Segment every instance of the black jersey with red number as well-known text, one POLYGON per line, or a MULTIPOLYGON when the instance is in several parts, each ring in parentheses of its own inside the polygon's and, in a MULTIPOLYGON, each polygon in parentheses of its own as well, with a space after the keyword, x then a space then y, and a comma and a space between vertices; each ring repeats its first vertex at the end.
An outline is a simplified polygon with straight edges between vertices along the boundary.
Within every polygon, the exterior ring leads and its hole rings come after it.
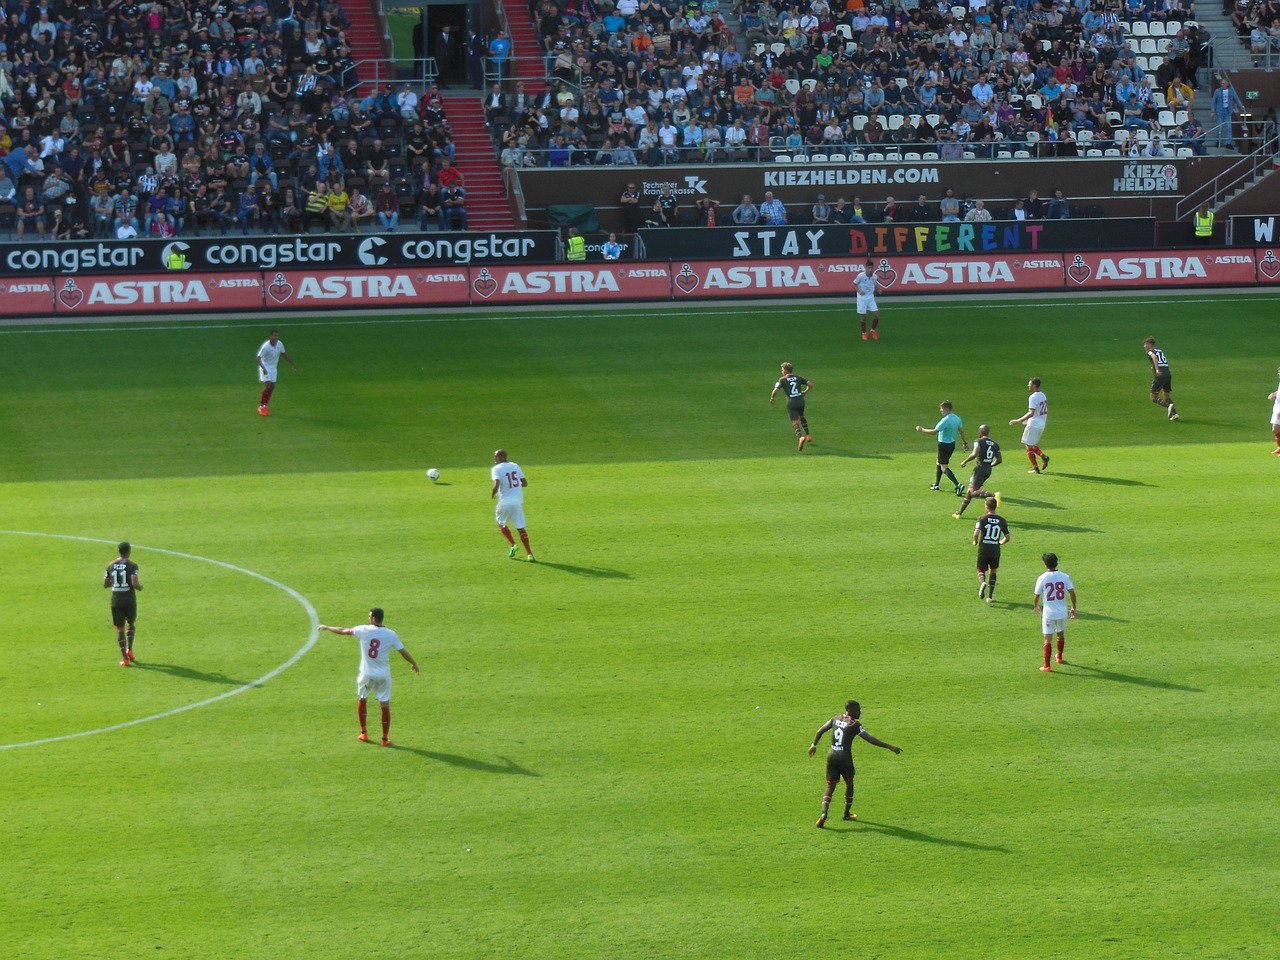
POLYGON ((803 388, 809 385, 810 381, 805 378, 794 374, 781 377, 776 384, 784 393, 789 401, 803 398, 803 388))
POLYGON ((851 754, 852 745, 854 740, 863 729, 859 721, 846 714, 843 714, 832 718, 831 741, 829 753, 840 754, 851 754))

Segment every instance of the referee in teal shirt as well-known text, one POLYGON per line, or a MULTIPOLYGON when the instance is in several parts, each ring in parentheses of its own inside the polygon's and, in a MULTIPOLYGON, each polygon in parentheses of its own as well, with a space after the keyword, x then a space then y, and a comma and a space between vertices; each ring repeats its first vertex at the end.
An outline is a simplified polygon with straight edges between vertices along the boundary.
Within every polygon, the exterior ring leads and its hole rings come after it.
POLYGON ((936 491, 941 490, 941 478, 945 475, 953 486, 956 496, 963 496, 964 488, 949 467, 949 461, 955 450, 957 435, 961 441, 963 449, 967 452, 969 447, 964 431, 961 418, 953 412, 952 403, 948 400, 943 400, 939 408, 942 416, 934 428, 927 428, 916 424, 915 431, 935 435, 938 439, 938 447, 935 479, 930 489, 936 491))

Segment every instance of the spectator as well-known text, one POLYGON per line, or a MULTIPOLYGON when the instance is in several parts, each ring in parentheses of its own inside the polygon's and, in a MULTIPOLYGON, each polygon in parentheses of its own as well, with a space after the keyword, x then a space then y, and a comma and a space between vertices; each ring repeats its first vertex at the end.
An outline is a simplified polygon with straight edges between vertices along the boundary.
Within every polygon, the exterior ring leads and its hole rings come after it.
POLYGON ((27 228, 34 227, 39 237, 43 238, 45 231, 45 206, 32 186, 26 186, 23 194, 17 205, 16 218, 16 231, 18 240, 21 241, 27 228))
POLYGON ((985 207, 984 200, 976 199, 973 208, 968 211, 964 217, 965 222, 987 223, 992 221, 992 215, 985 207))
POLYGON ((938 204, 942 222, 959 222, 961 206, 959 200, 955 197, 953 188, 947 188, 943 197, 938 204))
POLYGON ((425 232, 432 226, 441 227, 443 205, 443 201, 436 183, 428 181, 419 197, 419 230, 425 232))
POLYGON ((441 226, 443 230, 459 230, 464 231, 468 230, 467 212, 465 203, 466 193, 465 188, 456 182, 453 186, 446 187, 441 192, 442 199, 440 217, 441 226))
POLYGON ((812 207, 811 214, 812 223, 820 225, 826 225, 832 222, 833 211, 830 205, 826 202, 825 195, 819 194, 816 201, 812 207))
POLYGON ((787 215, 785 206, 780 200, 776 199, 771 191, 766 191, 764 200, 759 209, 761 217, 765 225, 774 226, 780 226, 787 224, 787 215))
POLYGON ((256 225, 260 223, 261 211, 259 204, 259 200, 256 189, 253 185, 247 185, 238 197, 235 219, 239 225, 243 235, 247 236, 249 232, 249 225, 251 221, 256 225))
POLYGON ((1047 205, 1046 214, 1047 219, 1068 219, 1070 216, 1070 208, 1067 200, 1061 189, 1055 189, 1052 197, 1047 205))
POLYGON ((376 219, 384 230, 393 232, 397 229, 399 221, 399 200, 390 183, 384 183, 375 199, 375 211, 376 219))
POLYGON ((749 194, 744 194, 741 203, 733 210, 731 217, 734 224, 744 226, 753 226, 760 220, 760 211, 752 202, 749 194))

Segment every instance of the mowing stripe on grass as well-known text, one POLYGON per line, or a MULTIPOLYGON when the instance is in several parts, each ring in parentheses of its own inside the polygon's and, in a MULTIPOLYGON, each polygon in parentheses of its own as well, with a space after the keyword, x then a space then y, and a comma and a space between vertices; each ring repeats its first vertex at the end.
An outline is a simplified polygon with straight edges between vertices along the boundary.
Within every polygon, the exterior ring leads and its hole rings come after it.
MULTIPOLYGON (((310 632, 305 644, 285 662, 259 678, 244 685, 210 698, 163 712, 95 729, 52 737, 16 743, 0 744, 0 751, 59 742, 115 731, 170 717, 219 702, 266 683, 299 661, 317 642, 319 634, 318 614, 309 600, 292 588, 264 575, 227 562, 178 551, 135 544, 140 549, 207 563, 260 580, 288 594, 304 608, 310 620, 310 632)), ((30 531, 0 530, 0 535, 25 536, 113 545, 118 541, 97 538, 30 531)))

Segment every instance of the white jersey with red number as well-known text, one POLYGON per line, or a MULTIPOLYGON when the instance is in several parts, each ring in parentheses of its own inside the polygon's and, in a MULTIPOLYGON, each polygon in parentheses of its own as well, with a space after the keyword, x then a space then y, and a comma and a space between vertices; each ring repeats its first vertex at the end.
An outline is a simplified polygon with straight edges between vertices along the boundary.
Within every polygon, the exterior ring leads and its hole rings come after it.
POLYGON ((389 657, 393 650, 403 650, 403 645, 395 632, 388 628, 371 624, 366 624, 353 627, 352 632, 359 642, 361 650, 361 666, 360 675, 366 677, 390 677, 391 673, 389 657))
POLYGON ((523 502, 524 475, 518 464, 505 461, 494 466, 491 471, 491 479, 498 481, 498 502, 500 506, 504 505, 519 504, 523 502))
POLYGON ((1033 414, 1027 425, 1034 429, 1043 430, 1047 421, 1047 399, 1044 393, 1038 390, 1030 395, 1027 406, 1033 414))
POLYGON ((1035 587, 1035 594, 1042 599, 1045 620, 1062 620, 1067 618, 1069 609, 1068 592, 1074 589, 1073 583, 1070 577, 1062 571, 1047 571, 1038 578, 1035 587))

